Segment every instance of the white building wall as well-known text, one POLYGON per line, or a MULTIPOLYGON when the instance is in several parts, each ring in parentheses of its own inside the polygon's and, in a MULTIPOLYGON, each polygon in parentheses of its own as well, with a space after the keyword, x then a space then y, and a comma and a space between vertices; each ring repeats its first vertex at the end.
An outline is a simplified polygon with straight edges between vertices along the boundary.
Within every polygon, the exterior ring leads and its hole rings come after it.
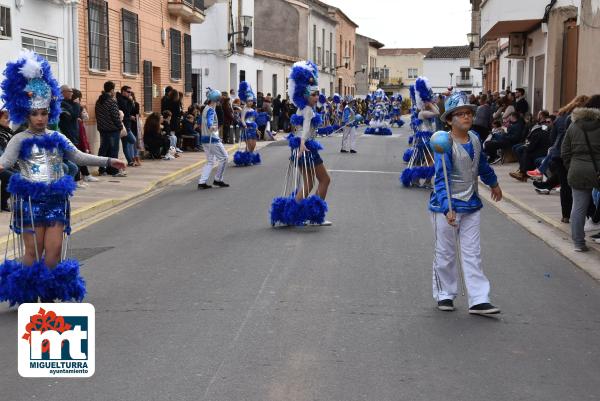
POLYGON ((307 54, 309 55, 309 59, 319 65, 319 86, 322 93, 326 93, 329 97, 333 95, 330 91, 331 83, 334 83, 334 91, 335 89, 335 74, 330 73, 335 65, 335 60, 333 56, 336 52, 336 25, 324 18, 314 11, 309 14, 308 26, 309 36, 307 54), (318 52, 318 47, 321 47, 321 63, 318 63, 319 59, 318 52), (323 28, 325 31, 325 42, 323 45, 323 28), (330 34, 334 36, 330 47, 330 34), (314 36, 314 26, 316 26, 316 39, 314 36), (328 50, 330 55, 330 59, 327 59, 327 54, 328 50), (316 47, 316 58, 313 51, 316 47))
MULTIPOLYGON (((481 36, 483 37, 500 21, 515 21, 540 19, 543 17, 545 8, 550 0, 488 0, 482 5, 481 12, 481 36)), ((560 0, 563 2, 569 3, 569 0, 560 0)))
POLYGON ((438 93, 447 90, 447 87, 451 84, 457 89, 465 92, 469 92, 477 94, 482 91, 482 70, 470 69, 472 86, 466 87, 456 87, 456 79, 461 76, 461 68, 469 68, 470 62, 469 58, 459 59, 429 59, 425 58, 423 61, 423 76, 428 78, 434 92, 438 93), (450 80, 450 73, 452 73, 452 84, 450 80))
POLYGON ((77 23, 74 17, 77 4, 65 4, 58 2, 35 0, 22 0, 18 2, 11 0, 0 0, 0 5, 10 8, 12 28, 11 39, 7 40, 0 40, 0 70, 4 70, 6 63, 17 58, 22 48, 22 35, 27 35, 44 40, 48 43, 56 43, 58 62, 51 62, 53 72, 59 84, 68 84, 75 87, 79 87, 79 61, 77 49, 77 23), (20 8, 15 7, 17 3, 22 4, 20 8))

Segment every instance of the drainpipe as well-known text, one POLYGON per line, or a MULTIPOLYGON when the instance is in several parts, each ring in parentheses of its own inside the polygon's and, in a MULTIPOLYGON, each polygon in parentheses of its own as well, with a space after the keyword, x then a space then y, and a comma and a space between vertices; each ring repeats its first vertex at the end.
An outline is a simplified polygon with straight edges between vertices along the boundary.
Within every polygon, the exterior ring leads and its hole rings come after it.
POLYGON ((545 8, 544 16, 543 17, 542 21, 543 23, 547 23, 548 22, 550 13, 555 4, 556 4, 557 0, 551 0, 551 1, 545 8))
POLYGON ((80 68, 79 49, 78 10, 79 0, 72 0, 70 6, 69 4, 70 11, 72 14, 71 20, 72 26, 72 49, 73 65, 72 63, 74 69, 73 73, 74 87, 80 88, 80 68))

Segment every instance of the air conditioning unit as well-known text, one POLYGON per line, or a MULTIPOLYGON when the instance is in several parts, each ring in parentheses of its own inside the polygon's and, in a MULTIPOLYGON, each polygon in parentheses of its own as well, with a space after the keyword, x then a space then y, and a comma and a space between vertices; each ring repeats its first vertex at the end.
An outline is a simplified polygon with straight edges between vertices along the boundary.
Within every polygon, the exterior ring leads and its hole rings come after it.
POLYGON ((515 33, 509 35, 509 39, 508 50, 507 58, 525 58, 525 53, 526 35, 523 33, 515 33))

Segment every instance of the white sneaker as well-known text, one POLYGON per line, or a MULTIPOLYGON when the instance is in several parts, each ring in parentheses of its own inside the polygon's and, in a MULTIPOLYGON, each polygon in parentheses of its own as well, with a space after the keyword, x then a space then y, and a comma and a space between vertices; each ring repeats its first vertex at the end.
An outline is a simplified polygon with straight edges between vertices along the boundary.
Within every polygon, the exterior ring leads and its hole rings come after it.
POLYGON ((600 223, 594 223, 591 218, 588 218, 586 221, 584 228, 585 233, 586 232, 600 230, 600 223))
POLYGON ((97 182, 101 181, 97 178, 91 175, 86 175, 88 176, 84 176, 83 179, 84 182, 97 182))
POLYGON ((176 152, 179 153, 183 153, 183 150, 179 149, 181 148, 176 148, 176 152))
POLYGON ((114 177, 127 177, 127 173, 123 170, 118 170, 120 171, 112 176, 114 177))

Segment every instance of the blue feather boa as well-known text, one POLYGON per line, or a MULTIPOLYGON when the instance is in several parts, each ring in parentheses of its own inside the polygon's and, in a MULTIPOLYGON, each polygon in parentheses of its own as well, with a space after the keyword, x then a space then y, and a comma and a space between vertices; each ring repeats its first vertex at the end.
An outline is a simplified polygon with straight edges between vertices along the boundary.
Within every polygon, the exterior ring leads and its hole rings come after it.
MULTIPOLYGON (((2 99, 4 106, 9 112, 11 121, 18 125, 25 123, 30 115, 31 109, 31 99, 25 89, 29 81, 20 72, 21 68, 25 65, 26 61, 22 58, 15 62, 8 63, 4 72, 5 77, 0 86, 2 90, 2 99)), ((50 103, 49 118, 49 123, 56 123, 59 118, 61 110, 60 104, 62 100, 62 95, 58 83, 53 77, 50 65, 45 59, 36 54, 36 59, 41 63, 42 75, 42 79, 50 86, 52 99, 50 103)))
POLYGON ((67 151, 74 151, 75 149, 73 145, 62 135, 57 132, 50 133, 52 134, 35 135, 22 141, 19 154, 19 158, 24 159, 28 159, 31 155, 32 149, 34 145, 41 149, 51 150, 55 149, 59 149, 63 154, 67 151))
POLYGON ((269 121, 270 121, 270 117, 268 113, 264 112, 261 112, 257 114, 256 119, 256 124, 259 126, 266 126, 269 121))
MULTIPOLYGON (((288 141, 288 146, 292 149, 296 149, 300 148, 301 138, 290 133, 286 138, 288 141)), ((312 151, 318 151, 323 149, 321 143, 313 139, 308 139, 310 140, 305 141, 305 146, 307 150, 312 151)))
POLYGON ((72 176, 67 175, 49 184, 41 182, 36 182, 30 181, 24 178, 19 174, 14 174, 10 179, 8 187, 8 191, 12 194, 26 198, 30 196, 33 201, 42 200, 50 197, 61 196, 68 197, 72 196, 76 188, 76 184, 72 176))
POLYGON ((85 282, 79 272, 80 266, 77 260, 69 259, 60 263, 53 269, 48 268, 43 261, 35 263, 31 266, 24 266, 21 262, 14 260, 6 260, 0 266, 0 302, 8 301, 11 306, 24 303, 38 302, 38 298, 45 301, 51 301, 56 300, 81 302, 86 294, 85 282))
POLYGON ((365 130, 365 134, 370 135, 390 136, 392 133, 391 129, 390 129, 386 127, 380 128, 376 128, 370 127, 365 130))
POLYGON ((328 210, 327 203, 316 195, 312 195, 298 203, 295 198, 294 194, 288 197, 278 197, 273 200, 270 213, 271 221, 272 226, 278 223, 294 226, 303 226, 308 223, 315 224, 322 224, 325 220, 325 216, 328 210))
POLYGON ((403 156, 403 161, 407 163, 409 162, 412 157, 413 153, 413 148, 409 148, 408 150, 407 148, 403 156))
POLYGON ((261 163, 261 159, 259 154, 257 153, 246 151, 236 151, 233 158, 235 166, 245 166, 256 165, 261 163))
POLYGON ((410 187, 412 184, 414 182, 421 179, 428 179, 432 178, 435 174, 435 166, 419 166, 405 169, 402 173, 400 177, 400 182, 406 187, 410 187))
MULTIPOLYGON (((290 117, 290 122, 292 126, 302 126, 304 123, 304 119, 303 115, 295 114, 290 117)), ((320 127, 323 123, 323 119, 321 114, 318 113, 317 112, 311 120, 311 126, 316 127, 320 127)))

